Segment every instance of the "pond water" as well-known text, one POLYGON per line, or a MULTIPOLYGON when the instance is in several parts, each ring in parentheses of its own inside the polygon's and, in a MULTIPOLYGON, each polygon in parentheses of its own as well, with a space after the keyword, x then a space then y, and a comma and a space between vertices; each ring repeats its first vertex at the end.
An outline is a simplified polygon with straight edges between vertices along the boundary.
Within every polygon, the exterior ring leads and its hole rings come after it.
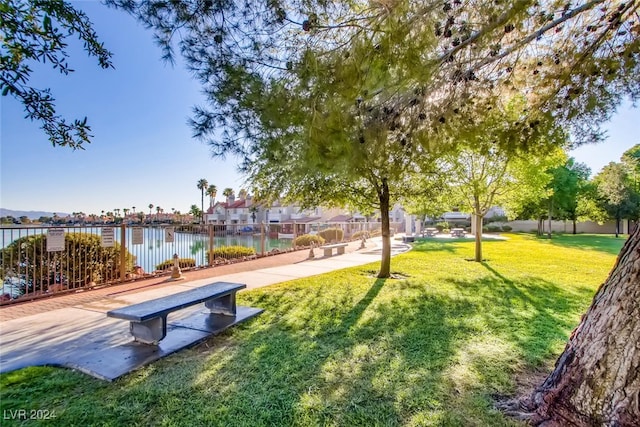
MULTIPOLYGON (((194 258, 197 266, 207 266, 207 252, 209 248, 209 239, 208 235, 194 233, 174 232, 173 242, 167 241, 165 228, 155 227, 142 227, 142 243, 133 245, 133 228, 127 227, 125 231, 125 240, 127 249, 135 258, 136 265, 142 267, 145 272, 151 272, 155 270, 157 265, 167 260, 172 260, 175 253, 181 258, 194 258)), ((228 246, 240 246, 253 248, 259 255, 262 251, 261 236, 257 234, 220 235, 213 238, 213 249, 228 246)), ((46 233, 47 228, 41 227, 2 228, 0 245, 3 249, 19 238, 46 233)), ((264 238, 264 251, 268 252, 274 249, 286 249, 291 247, 293 239, 284 239, 264 238)), ((101 235, 103 227, 63 227, 66 233, 87 233, 101 235)), ((9 277, 4 281, 2 293, 15 294, 16 283, 12 283, 9 277)), ((120 227, 114 227, 114 241, 121 242, 121 231, 120 227)))

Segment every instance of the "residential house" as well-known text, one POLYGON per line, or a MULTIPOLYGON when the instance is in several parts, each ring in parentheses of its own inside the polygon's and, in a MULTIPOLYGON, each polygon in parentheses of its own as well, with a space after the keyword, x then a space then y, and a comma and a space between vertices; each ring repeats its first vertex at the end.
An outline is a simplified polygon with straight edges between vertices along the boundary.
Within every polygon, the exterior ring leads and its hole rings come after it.
POLYGON ((251 197, 242 195, 237 201, 233 195, 227 198, 225 202, 216 202, 211 204, 205 215, 205 220, 207 224, 242 225, 248 225, 252 226, 258 223, 258 218, 259 206, 254 204, 251 197))

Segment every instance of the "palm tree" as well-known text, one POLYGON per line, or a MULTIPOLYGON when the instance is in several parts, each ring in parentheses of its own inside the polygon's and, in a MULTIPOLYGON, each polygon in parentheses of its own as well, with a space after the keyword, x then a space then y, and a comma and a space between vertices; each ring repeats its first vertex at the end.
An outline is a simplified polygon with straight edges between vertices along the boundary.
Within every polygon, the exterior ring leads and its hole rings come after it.
POLYGON ((149 214, 151 217, 152 211, 152 210, 154 206, 153 204, 149 204, 148 206, 149 210, 149 214))
POLYGON ((204 210, 204 195, 209 185, 207 180, 203 178, 204 179, 200 179, 197 183, 197 188, 201 190, 201 211, 202 215, 201 222, 204 222, 204 218, 203 214, 204 210))
POLYGON ((198 207, 196 207, 198 206, 194 204, 192 205, 191 205, 189 213, 195 218, 199 217, 203 214, 202 213, 198 207))
POLYGON ((217 187, 214 185, 209 185, 209 187, 207 189, 206 193, 210 198, 210 206, 213 206, 214 202, 215 202, 215 198, 217 194, 217 187))
POLYGON ((134 205, 132 208, 132 213, 135 214, 136 212, 135 213, 136 208, 134 205))
POLYGON ((225 188, 222 194, 228 199, 234 195, 234 190, 231 188, 225 188))

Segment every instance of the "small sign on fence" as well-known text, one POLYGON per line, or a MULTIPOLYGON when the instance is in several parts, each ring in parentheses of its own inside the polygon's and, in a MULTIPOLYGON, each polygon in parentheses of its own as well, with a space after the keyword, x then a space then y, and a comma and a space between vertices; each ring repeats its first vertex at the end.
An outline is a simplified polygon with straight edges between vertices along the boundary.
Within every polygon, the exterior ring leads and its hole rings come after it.
POLYGON ((65 250, 65 236, 63 228, 50 228, 47 232, 47 252, 57 252, 65 250))
POLYGON ((104 247, 113 247, 114 245, 115 240, 114 235, 114 228, 110 227, 106 227, 101 229, 101 246, 104 247))
POLYGON ((132 232, 132 244, 135 245, 140 245, 144 244, 144 231, 143 227, 133 227, 132 232))
POLYGON ((165 242, 168 243, 173 243, 174 241, 174 235, 175 229, 172 227, 168 227, 170 228, 165 228, 165 242))

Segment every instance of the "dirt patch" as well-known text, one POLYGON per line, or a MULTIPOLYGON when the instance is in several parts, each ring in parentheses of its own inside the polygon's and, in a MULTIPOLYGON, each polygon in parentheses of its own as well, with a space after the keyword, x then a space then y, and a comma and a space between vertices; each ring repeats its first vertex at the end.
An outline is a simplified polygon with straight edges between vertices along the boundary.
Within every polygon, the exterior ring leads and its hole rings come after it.
MULTIPOLYGON (((390 277, 387 279, 400 280, 404 280, 410 278, 411 276, 405 273, 399 272, 391 272, 390 277)), ((378 275, 378 271, 371 270, 367 270, 366 272, 365 270, 365 275, 370 278, 378 278, 377 275, 378 275)))

